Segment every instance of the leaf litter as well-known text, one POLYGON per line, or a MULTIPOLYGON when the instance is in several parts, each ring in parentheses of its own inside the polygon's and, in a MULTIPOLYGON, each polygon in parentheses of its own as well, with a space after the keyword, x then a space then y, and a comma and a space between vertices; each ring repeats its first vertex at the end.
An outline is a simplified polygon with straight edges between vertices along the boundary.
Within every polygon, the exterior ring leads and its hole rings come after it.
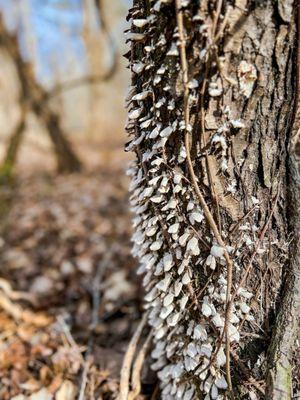
MULTIPOLYGON (((125 351, 141 316, 141 299, 135 274, 135 262, 131 255, 130 231, 131 227, 127 195, 128 182, 123 171, 122 161, 111 167, 81 174, 62 176, 38 173, 28 175, 19 180, 12 193, 13 199, 8 216, 2 226, 0 259, 1 263, 0 286, 0 322, 1 326, 0 341, 0 398, 4 400, 41 400, 112 399, 117 397, 120 371, 125 351)), ((147 398, 139 394, 140 399, 147 398)))

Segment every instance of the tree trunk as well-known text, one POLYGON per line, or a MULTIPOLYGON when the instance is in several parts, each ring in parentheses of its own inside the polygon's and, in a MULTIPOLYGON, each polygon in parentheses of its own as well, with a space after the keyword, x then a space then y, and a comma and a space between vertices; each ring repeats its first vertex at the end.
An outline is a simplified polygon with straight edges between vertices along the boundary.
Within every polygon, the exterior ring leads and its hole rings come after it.
POLYGON ((81 164, 78 158, 74 152, 62 129, 61 125, 59 121, 59 117, 49 106, 47 102, 47 93, 39 84, 36 80, 31 65, 23 60, 19 46, 18 40, 16 35, 9 33, 2 18, 0 20, 0 46, 5 49, 12 59, 15 65, 20 80, 21 100, 21 107, 25 103, 27 108, 33 111, 36 115, 45 125, 53 145, 57 159, 59 172, 78 172, 81 168, 81 164))
POLYGON ((57 159, 57 168, 59 172, 66 173, 79 172, 81 169, 81 163, 76 155, 73 150, 70 143, 65 135, 62 131, 59 115, 52 111, 50 107, 44 105, 47 103, 38 101, 38 97, 39 99, 43 93, 40 89, 40 94, 35 101, 32 102, 32 109, 34 113, 38 116, 45 126, 50 138, 54 148, 57 159))
POLYGON ((288 154, 289 175, 288 188, 288 200, 291 205, 288 210, 289 222, 292 240, 290 251, 289 267, 282 297, 280 303, 280 309, 274 329, 273 335, 269 351, 269 368, 267 376, 267 399, 272 400, 281 400, 293 398, 293 381, 292 377, 294 368, 292 355, 295 348, 295 344, 300 337, 300 230, 300 120, 300 104, 299 100, 300 80, 300 10, 299 5, 295 10, 295 20, 297 27, 297 51, 295 59, 296 65, 296 89, 293 116, 291 127, 291 133, 289 137, 288 154))
POLYGON ((292 366, 295 340, 299 332, 299 317, 286 312, 288 306, 299 315, 299 245, 299 186, 299 164, 291 154, 292 131, 300 129, 294 115, 299 105, 296 99, 296 22, 293 1, 236 1, 234 7, 229 0, 162 0, 158 1, 134 0, 129 16, 132 20, 132 29, 128 36, 132 43, 129 59, 132 72, 132 86, 128 100, 129 114, 127 129, 131 138, 126 148, 137 153, 132 168, 132 203, 135 214, 134 252, 140 261, 139 273, 144 273, 146 309, 150 310, 148 321, 153 333, 152 368, 157 371, 162 399, 215 399, 220 398, 287 399, 292 397, 292 374, 295 384, 300 380, 292 366), (285 390, 279 398, 272 390, 281 386, 278 365, 284 365, 285 390), (277 346, 284 339, 285 346, 277 346))
POLYGON ((12 177, 13 170, 16 160, 19 148, 21 144, 24 133, 26 126, 26 107, 21 108, 21 114, 20 119, 15 129, 9 139, 9 143, 8 144, 4 161, 2 165, 0 174, 2 178, 9 179, 12 177))

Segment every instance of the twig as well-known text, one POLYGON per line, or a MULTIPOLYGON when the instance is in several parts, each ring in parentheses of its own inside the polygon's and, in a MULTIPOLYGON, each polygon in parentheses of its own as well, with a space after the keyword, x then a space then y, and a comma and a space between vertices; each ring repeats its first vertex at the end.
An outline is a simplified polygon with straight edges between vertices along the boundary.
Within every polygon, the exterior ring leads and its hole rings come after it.
POLYGON ((64 319, 60 314, 58 317, 57 315, 57 320, 63 330, 63 332, 72 349, 76 352, 79 357, 81 361, 82 365, 84 365, 84 359, 78 345, 75 341, 73 337, 69 328, 64 319))
POLYGON ((103 259, 98 264, 95 276, 94 277, 92 285, 92 314, 91 333, 89 339, 88 345, 88 349, 86 355, 88 356, 92 353, 94 342, 94 336, 95 330, 99 323, 99 315, 100 301, 101 285, 101 281, 106 270, 112 258, 112 248, 111 251, 107 252, 103 255, 103 259))
POLYGON ((248 382, 253 386, 263 395, 265 395, 265 392, 254 378, 250 375, 250 371, 248 369, 239 358, 235 352, 233 350, 232 355, 232 356, 234 360, 238 366, 243 375, 247 378, 248 378, 248 382))
POLYGON ((87 385, 88 379, 87 380, 89 370, 91 365, 91 361, 89 357, 85 362, 84 364, 84 368, 83 370, 81 383, 79 397, 78 395, 78 400, 85 400, 85 390, 87 385))
POLYGON ((134 356, 136 351, 136 347, 148 317, 149 311, 144 313, 144 314, 142 319, 137 328, 137 329, 130 342, 125 355, 121 369, 120 376, 121 374, 120 381, 120 389, 119 394, 117 400, 128 400, 129 388, 130 373, 134 356))
MULTIPOLYGON (((223 2, 223 0, 218 0, 217 7, 215 11, 214 10, 214 15, 212 29, 212 38, 215 38, 216 35, 217 23, 220 15, 223 2)), ((215 43, 215 41, 212 42, 215 43)))
POLYGON ((257 206, 255 204, 245 215, 238 220, 230 231, 231 235, 233 235, 241 223, 250 216, 251 213, 255 210, 257 206))
POLYGON ((258 239, 255 244, 255 249, 252 255, 248 264, 248 266, 238 286, 235 290, 232 297, 231 302, 233 302, 239 290, 244 284, 249 274, 252 267, 253 261, 255 257, 257 254, 259 246, 263 240, 267 229, 270 223, 274 213, 276 207, 280 192, 280 187, 278 187, 277 193, 269 216, 262 230, 258 239))
POLYGON ((144 362, 151 340, 152 340, 153 332, 151 331, 142 347, 137 356, 135 362, 133 366, 131 381, 132 390, 129 394, 128 399, 131 400, 135 400, 138 396, 140 394, 141 388, 141 373, 144 362))
POLYGON ((159 385, 157 384, 151 396, 151 399, 149 400, 156 400, 158 397, 157 398, 159 390, 159 385))
POLYGON ((85 390, 87 383, 87 379, 88 373, 91 363, 91 361, 89 357, 85 360, 84 359, 81 352, 80 352, 79 348, 72 335, 69 328, 64 319, 60 314, 57 318, 57 320, 61 326, 65 335, 65 336, 69 343, 72 349, 76 352, 80 359, 82 364, 84 367, 83 369, 81 382, 80 391, 78 398, 78 400, 84 400, 85 390))

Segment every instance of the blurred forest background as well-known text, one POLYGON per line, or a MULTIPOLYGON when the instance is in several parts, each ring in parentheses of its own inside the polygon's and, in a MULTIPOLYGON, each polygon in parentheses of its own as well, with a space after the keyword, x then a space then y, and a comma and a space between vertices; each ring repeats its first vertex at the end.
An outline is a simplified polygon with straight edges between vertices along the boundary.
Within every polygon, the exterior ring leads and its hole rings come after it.
POLYGON ((129 0, 0 0, 0 229, 0 326, 0 399, 37 400, 109 399, 116 397, 121 361, 140 315, 140 300, 134 272, 134 262, 130 254, 130 219, 127 194, 128 182, 125 173, 128 157, 123 150, 125 113, 123 103, 129 80, 129 74, 122 56, 127 51, 123 32, 126 27, 126 12, 129 0))
MULTIPOLYGON (((79 148, 82 143, 95 143, 115 144, 123 139, 123 129, 125 114, 123 103, 124 94, 128 83, 128 75, 121 55, 126 51, 123 33, 125 26, 126 0, 111 1, 85 0, 43 0, 0 0, 0 8, 7 28, 11 33, 17 35, 19 48, 24 62, 30 64, 30 70, 37 84, 41 85, 48 95, 47 106, 60 115, 62 128, 73 142, 78 142, 78 151, 85 152, 79 148)), ((1 152, 3 157, 8 137, 20 122, 23 105, 28 99, 21 99, 20 87, 22 83, 22 77, 18 76, 17 60, 9 54, 11 46, 1 43, 1 69, 0 73, 1 91, 1 152)), ((33 111, 31 106, 26 115, 26 131, 24 143, 18 157, 18 164, 26 163, 24 155, 26 148, 30 145, 31 161, 43 152, 44 164, 51 164, 50 142, 43 128, 43 123, 33 111)))

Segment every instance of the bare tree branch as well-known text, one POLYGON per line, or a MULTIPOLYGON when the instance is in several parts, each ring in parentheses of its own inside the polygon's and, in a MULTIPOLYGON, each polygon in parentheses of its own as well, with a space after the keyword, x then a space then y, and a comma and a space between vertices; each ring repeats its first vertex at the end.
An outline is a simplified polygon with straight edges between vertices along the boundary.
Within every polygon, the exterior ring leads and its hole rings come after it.
POLYGON ((106 22, 103 4, 102 0, 93 0, 95 1, 95 5, 98 13, 98 17, 100 25, 100 28, 105 35, 107 39, 107 41, 108 47, 111 53, 111 57, 112 63, 110 68, 105 75, 106 76, 106 80, 113 76, 115 73, 117 69, 118 65, 118 57, 117 46, 113 37, 113 36, 110 31, 106 22))

